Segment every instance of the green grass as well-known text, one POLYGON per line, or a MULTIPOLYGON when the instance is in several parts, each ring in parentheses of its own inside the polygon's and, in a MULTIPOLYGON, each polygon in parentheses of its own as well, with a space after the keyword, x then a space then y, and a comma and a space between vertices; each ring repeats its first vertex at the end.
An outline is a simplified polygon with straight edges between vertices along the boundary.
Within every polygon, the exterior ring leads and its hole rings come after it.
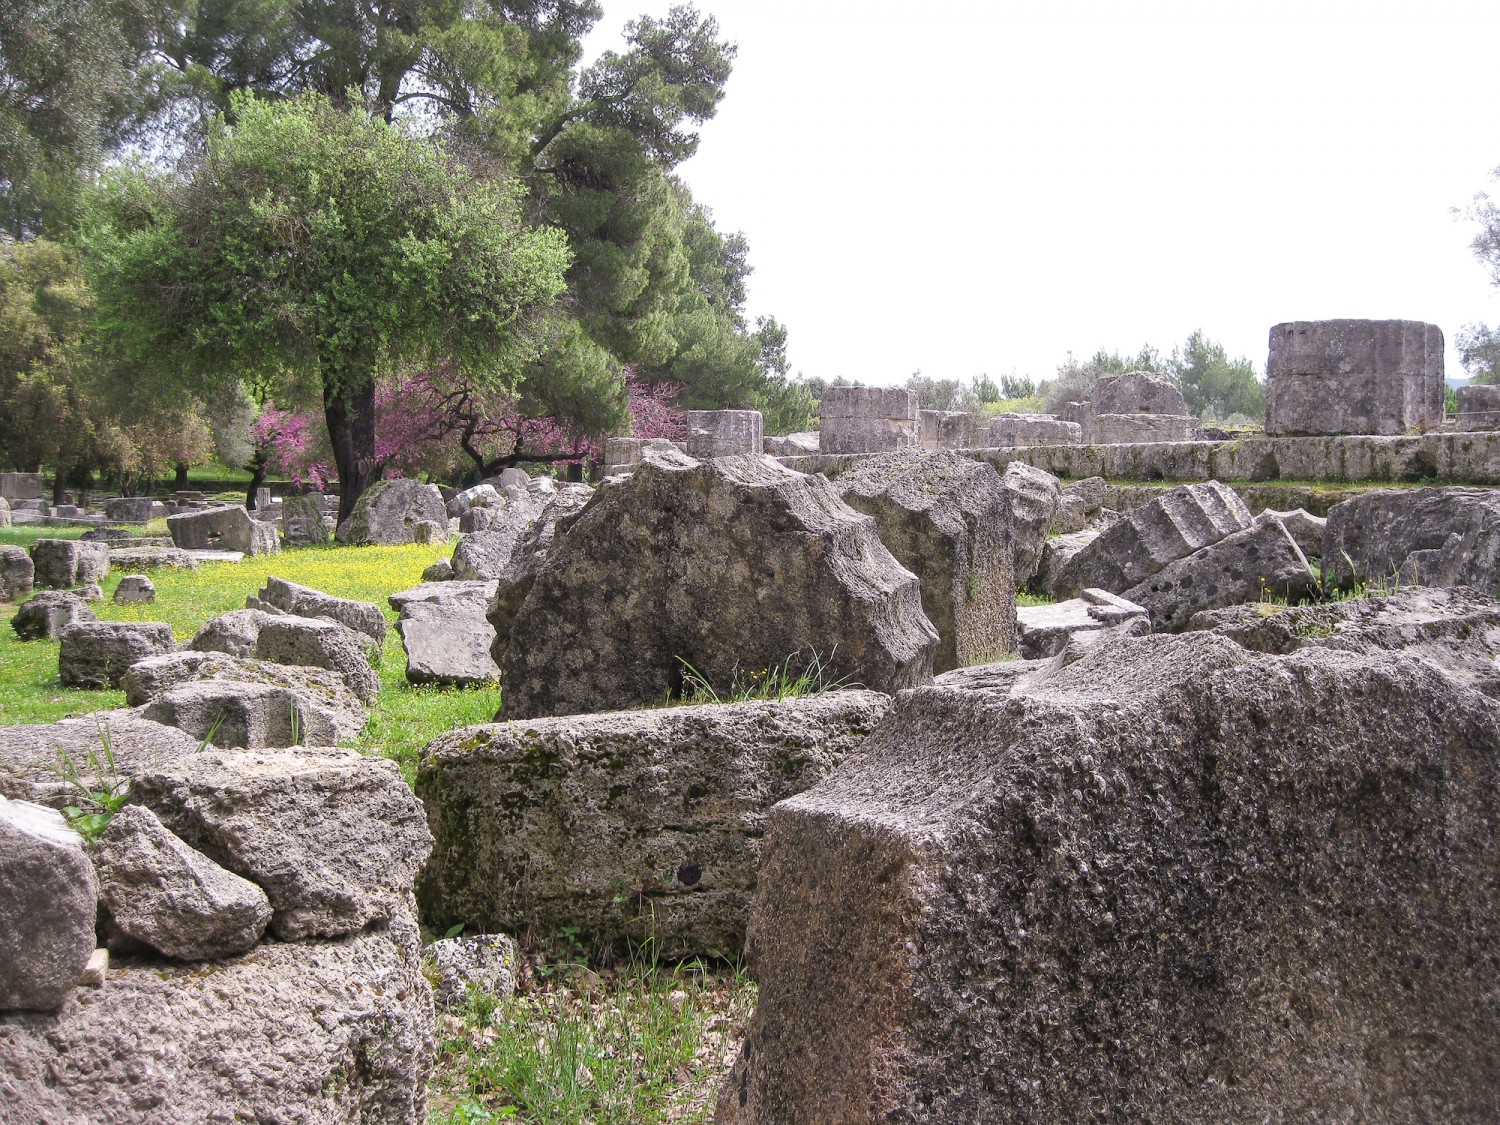
POLYGON ((504 1121, 541 1125, 651 1125, 667 1122, 710 1122, 720 1082, 754 1003, 755 989, 742 974, 693 963, 678 967, 636 966, 619 975, 594 973, 581 966, 541 966, 517 997, 502 1002, 476 991, 464 1013, 440 1018, 438 1063, 430 1089, 430 1125, 468 1125, 504 1121))
POLYGON ((1034 607, 1055 604, 1055 599, 1048 596, 1035 594, 1025 591, 1016 591, 1016 607, 1034 607))
MULTIPOLYGON (((113 571, 102 584, 106 597, 92 607, 101 620, 168 622, 178 642, 189 640, 208 619, 241 607, 270 574, 341 596, 378 604, 392 623, 396 615, 386 601, 389 594, 419 584, 424 567, 451 552, 451 546, 425 546, 302 549, 245 559, 241 564, 205 563, 196 571, 157 570, 151 574, 158 596, 151 606, 115 606, 110 599, 123 574, 113 571)), ((405 655, 394 629, 388 633, 380 664, 381 693, 357 748, 394 758, 410 781, 422 747, 434 736, 457 727, 491 720, 500 704, 500 688, 442 689, 408 685, 405 679, 405 655)), ((57 679, 57 642, 19 641, 8 627, 0 624, 0 726, 49 722, 95 710, 125 706, 123 691, 75 691, 62 688, 57 679)), ((0 542, 28 546, 38 538, 76 537, 76 530, 24 528, 0 529, 0 542)), ((147 526, 148 533, 165 533, 164 520, 147 526)), ((14 607, 0 609, 6 624, 14 607)))

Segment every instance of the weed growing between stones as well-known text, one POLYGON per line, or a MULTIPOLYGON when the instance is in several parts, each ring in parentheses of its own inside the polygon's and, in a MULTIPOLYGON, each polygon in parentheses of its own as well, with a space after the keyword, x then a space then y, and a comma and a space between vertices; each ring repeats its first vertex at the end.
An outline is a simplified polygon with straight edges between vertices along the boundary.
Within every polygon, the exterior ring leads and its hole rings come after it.
POLYGON ((734 703, 753 701, 778 701, 860 686, 849 682, 846 677, 830 679, 830 667, 836 648, 825 661, 814 649, 805 661, 800 650, 790 655, 779 665, 771 668, 738 672, 727 690, 720 692, 690 663, 680 656, 676 658, 683 671, 682 697, 668 701, 681 704, 734 703))
POLYGON ((99 838, 115 814, 128 800, 130 780, 121 774, 117 767, 107 723, 99 721, 97 725, 100 744, 98 749, 90 748, 82 763, 77 762, 64 747, 58 745, 58 760, 53 770, 75 799, 61 811, 67 821, 80 835, 91 842, 99 838))

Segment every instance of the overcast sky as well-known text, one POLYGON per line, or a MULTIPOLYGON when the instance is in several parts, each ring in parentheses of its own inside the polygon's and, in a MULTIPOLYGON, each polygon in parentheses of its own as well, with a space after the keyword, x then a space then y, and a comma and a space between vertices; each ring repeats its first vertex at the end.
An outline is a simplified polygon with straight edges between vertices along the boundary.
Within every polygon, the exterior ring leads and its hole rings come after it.
MULTIPOLYGON (((793 371, 893 384, 918 369, 937 378, 1016 373, 1048 378, 1070 350, 1081 359, 1101 348, 1133 353, 1145 342, 1167 353, 1198 327, 1264 372, 1269 328, 1278 321, 1343 317, 1420 319, 1438 324, 1449 338, 1448 376, 1463 376, 1451 343, 1463 323, 1500 320, 1500 294, 1467 248, 1476 227, 1450 213, 1487 187, 1500 158, 1500 108, 1494 66, 1500 4, 1462 1, 1253 3, 1054 0, 1049 3, 855 0, 697 0, 739 49, 727 95, 681 174, 724 231, 743 230, 751 242, 751 315, 772 314, 788 326, 793 371)), ((586 45, 591 55, 617 44, 627 19, 666 12, 670 0, 603 0, 606 14, 586 45)))

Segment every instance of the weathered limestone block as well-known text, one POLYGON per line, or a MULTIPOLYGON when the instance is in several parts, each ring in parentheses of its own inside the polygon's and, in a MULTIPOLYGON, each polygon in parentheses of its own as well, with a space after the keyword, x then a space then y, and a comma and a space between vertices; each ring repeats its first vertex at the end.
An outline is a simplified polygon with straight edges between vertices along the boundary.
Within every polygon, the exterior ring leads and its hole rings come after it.
POLYGON ((764 440, 762 412, 753 410, 691 410, 686 412, 686 452, 697 459, 762 453, 764 440))
POLYGON ((262 623, 256 641, 255 658, 263 661, 328 669, 341 675, 352 692, 365 704, 372 704, 379 695, 379 676, 369 661, 373 645, 367 636, 330 619, 282 615, 262 623))
POLYGON ((252 556, 279 552, 281 548, 275 524, 262 523, 252 518, 246 509, 237 505, 227 505, 197 511, 181 512, 168 517, 168 527, 175 545, 182 550, 215 550, 236 551, 252 556))
MULTIPOLYGON (((436 561, 425 568, 422 573, 423 583, 441 582, 453 580, 452 566, 449 559, 444 558, 436 561)), ((489 513, 491 509, 475 509, 470 513, 466 513, 465 517, 460 517, 461 523, 472 513, 489 513)))
POLYGON ((211 969, 162 961, 128 964, 112 970, 107 986, 86 998, 71 996, 54 1015, 0 1015, 0 1086, 9 1120, 64 1125, 149 1122, 153 1125, 203 1125, 208 1122, 253 1121, 303 1125, 358 1121, 363 1125, 426 1125, 426 1085, 434 1057, 432 996, 413 943, 379 930, 337 942, 268 943, 211 969))
POLYGON ((1172 562, 1250 526, 1253 520, 1244 502, 1230 489, 1216 481, 1173 488, 1146 504, 1135 508, 1071 558, 1053 587, 1074 597, 1082 589, 1092 587, 1124 594, 1172 562))
POLYGON ((819 453, 819 434, 815 432, 800 432, 784 436, 771 436, 764 439, 763 449, 767 455, 778 456, 798 456, 819 453))
POLYGON ((417 544, 434 545, 447 543, 448 531, 446 520, 440 523, 436 521, 424 520, 415 523, 412 528, 412 541, 417 544))
POLYGON ((413 882, 432 846, 421 805, 403 781, 396 763, 343 749, 207 750, 136 778, 132 799, 150 808, 173 833, 223 867, 261 886, 274 909, 270 932, 285 941, 353 934, 371 924, 399 919, 406 911, 413 882))
POLYGON ((186 550, 175 548, 149 547, 134 547, 124 548, 112 546, 109 554, 111 569, 132 573, 137 573, 163 569, 197 571, 199 564, 198 557, 186 550))
POLYGON ((1326 518, 1314 516, 1301 507, 1287 512, 1265 508, 1254 517, 1257 524, 1273 520, 1284 526, 1302 551, 1309 558, 1322 558, 1324 537, 1326 530, 1326 518))
POLYGON ((436 486, 404 478, 379 481, 372 485, 361 495, 348 519, 337 527, 338 542, 353 545, 400 545, 414 542, 415 526, 421 522, 436 522, 446 527, 446 510, 441 494, 436 486))
POLYGON ((1133 602, 1102 590, 1087 589, 1077 598, 1044 605, 1018 608, 1018 649, 1023 659, 1034 660, 1052 657, 1062 652, 1072 638, 1081 633, 1105 630, 1132 619, 1145 617, 1147 609, 1133 602))
POLYGON ((531 524, 540 516, 546 505, 546 498, 529 495, 501 509, 486 509, 492 513, 486 529, 463 536, 455 547, 450 565, 454 578, 461 581, 487 581, 497 579, 505 573, 516 544, 531 524))
POLYGON ((217 652, 240 657, 254 657, 261 627, 276 616, 261 610, 245 609, 232 611, 211 619, 202 626, 185 647, 196 652, 217 652))
POLYGON ((1455 428, 1460 431, 1472 432, 1500 430, 1500 385, 1469 385, 1457 389, 1458 413, 1455 428))
POLYGON ((1416 430, 1435 429, 1443 422, 1444 378, 1444 337, 1438 326, 1414 321, 1330 320, 1278 324, 1270 330, 1265 427, 1267 434, 1354 434, 1401 435, 1416 430))
POLYGON ((198 741, 181 732, 141 718, 136 712, 126 710, 94 713, 49 724, 0 727, 0 795, 59 807, 76 803, 77 792, 58 775, 61 753, 65 753, 79 770, 79 780, 90 788, 109 788, 143 770, 197 751, 198 741), (102 755, 101 725, 107 734, 115 765, 111 776, 99 777, 90 766, 89 754, 102 755))
POLYGON ((156 598, 156 590, 150 578, 140 574, 127 574, 118 584, 112 598, 114 603, 128 605, 153 603, 156 598))
POLYGON ((457 493, 446 503, 446 511, 449 517, 462 517, 466 511, 477 508, 504 508, 508 502, 492 482, 486 481, 457 493))
POLYGON ((1192 440, 1196 424, 1192 417, 1142 413, 1123 415, 1101 413, 1094 416, 1092 442, 1099 444, 1115 444, 1181 442, 1192 440))
POLYGON ((43 496, 45 483, 40 473, 0 473, 0 497, 11 502, 13 506, 15 501, 33 500, 43 496))
POLYGON ((1119 375, 1103 376, 1097 381, 1092 396, 1091 404, 1095 415, 1123 415, 1146 414, 1186 417, 1189 413, 1185 399, 1178 388, 1165 376, 1147 371, 1135 371, 1119 375))
POLYGON ((497 634, 490 653, 498 666, 502 663, 516 617, 536 576, 545 562, 558 535, 568 528, 594 495, 594 490, 585 485, 569 484, 547 497, 547 503, 538 518, 515 540, 505 572, 493 585, 486 617, 497 634))
POLYGON ((8 527, 12 526, 11 509, 9 501, 0 496, 0 527, 8 527))
POLYGON ((1082 428, 1076 423, 1060 420, 1050 415, 1004 413, 991 419, 986 432, 986 446, 998 448, 1016 448, 1041 445, 1077 445, 1083 440, 1082 428))
POLYGON ((604 476, 632 473, 638 465, 654 456, 681 452, 686 446, 682 443, 676 443, 667 439, 607 438, 605 448, 604 476))
POLYGON ((417 891, 425 919, 437 931, 460 919, 485 930, 555 932, 560 926, 577 926, 583 938, 605 947, 650 936, 663 955, 715 954, 733 958, 740 952, 755 886, 761 834, 769 808, 828 774, 868 734, 890 700, 868 691, 838 691, 784 701, 705 705, 493 724, 454 731, 431 742, 424 753, 416 784, 437 844, 417 891))
POLYGON ((274 577, 268 577, 265 585, 255 597, 259 604, 247 608, 268 609, 300 617, 326 617, 364 634, 378 645, 383 645, 387 628, 386 620, 379 607, 374 604, 336 597, 321 591, 274 577))
POLYGON ((94 949, 98 883, 82 839, 55 810, 25 801, 12 801, 0 796, 0 1009, 50 1010, 59 1006, 75 987, 94 949))
POLYGON ((824 392, 820 406, 820 453, 876 453, 920 448, 920 433, 916 392, 903 388, 859 387, 827 387, 824 392))
POLYGON ((1491 594, 1500 593, 1500 490, 1473 488, 1426 488, 1402 490, 1373 490, 1335 505, 1329 510, 1322 553, 1324 567, 1332 582, 1345 589, 1359 582, 1382 582, 1440 587, 1471 586, 1491 594))
POLYGON ((428 581, 416 587, 389 595, 387 602, 399 614, 414 603, 430 603, 444 606, 457 604, 460 612, 465 612, 476 605, 482 612, 496 594, 498 582, 494 580, 465 582, 444 580, 436 582, 428 581))
POLYGON ((461 1011, 468 1002, 471 988, 477 988, 486 994, 501 1000, 510 999, 516 991, 516 973, 520 963, 520 949, 515 940, 504 934, 467 934, 456 938, 435 940, 425 951, 435 971, 434 999, 439 1010, 461 1011))
POLYGON ((288 547, 325 546, 331 538, 333 521, 324 514, 321 499, 315 495, 288 495, 283 499, 281 511, 282 530, 288 547))
POLYGON ((1491 1074, 1500 1040, 1500 1017, 1473 967, 1488 963, 1500 934, 1499 844, 1492 827, 1500 815, 1500 704, 1414 655, 1307 650, 1280 657, 1247 651, 1226 637, 1200 633, 1123 641, 1043 676, 1023 676, 1008 693, 932 687, 902 694, 873 735, 826 780, 771 812, 749 942, 760 998, 743 1049, 718 1101, 718 1124, 1073 1121, 1091 1105, 1113 1120, 1209 1123, 1278 1120, 1489 1122, 1495 1114, 1491 1074))
POLYGON ((266 894, 255 884, 223 869, 176 837, 144 806, 129 805, 114 815, 99 840, 93 857, 100 880, 100 899, 114 925, 126 936, 167 956, 183 960, 202 960, 229 957, 246 952, 260 940, 272 915, 266 894))
MULTIPOLYGON (((1015 648, 1016 544, 1012 537, 1012 517, 1017 496, 989 465, 943 451, 881 454, 868 459, 838 477, 833 485, 846 504, 874 517, 880 540, 902 566, 919 577, 922 609, 937 630, 939 641, 933 656, 933 673, 993 660, 1015 648)), ((1027 547, 1034 547, 1031 527, 1023 526, 1027 547)))
POLYGON ((141 524, 147 523, 152 517, 153 500, 149 497, 119 497, 107 499, 104 506, 106 516, 111 522, 141 524))
POLYGON ((59 677, 64 687, 85 688, 118 688, 122 677, 131 665, 147 657, 172 652, 175 646, 170 624, 154 622, 114 622, 83 621, 65 626, 59 634, 59 677))
MULTIPOLYGON (((917 578, 899 565, 877 536, 874 520, 849 508, 826 479, 799 474, 766 457, 719 458, 704 463, 679 455, 652 462, 602 488, 553 545, 530 586, 508 633, 526 642, 508 644, 500 660, 507 717, 522 718, 652 705, 682 690, 689 665, 720 690, 748 674, 785 666, 793 675, 818 663, 827 677, 889 692, 929 680, 937 634, 922 612, 917 578)), ((499 609, 490 616, 500 632, 499 609)))
POLYGON ((953 449, 966 449, 974 446, 975 417, 969 411, 944 411, 919 409, 920 444, 922 449, 930 451, 953 449))
POLYGON ((1111 488, 1102 477, 1088 477, 1063 486, 1050 532, 1054 534, 1069 534, 1085 530, 1100 515, 1110 496, 1111 488))
POLYGON ((1061 483, 1050 474, 1019 462, 1007 466, 1001 478, 1007 507, 1014 560, 1014 581, 1018 587, 1026 584, 1036 575, 1048 533, 1054 523, 1061 494, 1061 483))
POLYGON ((24 547, 0 545, 0 602, 19 602, 28 597, 34 588, 34 563, 24 547))
POLYGON ((1169 632, 1182 631, 1196 612, 1274 598, 1297 602, 1315 595, 1319 584, 1304 555, 1284 525, 1274 519, 1257 522, 1162 568, 1142 583, 1125 591, 1124 598, 1146 607, 1154 630, 1169 632))
POLYGON ((68 588, 98 582, 110 572, 110 553, 108 544, 75 540, 60 540, 40 539, 33 545, 30 552, 34 568, 34 582, 37 587, 68 588))
POLYGON ((1044 543, 1037 571, 1030 584, 1031 591, 1059 600, 1070 598, 1065 577, 1070 560, 1097 538, 1101 532, 1091 529, 1068 534, 1052 536, 1044 543))
POLYGON ((496 632, 486 618, 487 602, 453 600, 445 602, 420 601, 407 604, 395 623, 407 656, 407 678, 409 682, 460 685, 473 685, 498 682, 500 671, 491 654, 496 632))

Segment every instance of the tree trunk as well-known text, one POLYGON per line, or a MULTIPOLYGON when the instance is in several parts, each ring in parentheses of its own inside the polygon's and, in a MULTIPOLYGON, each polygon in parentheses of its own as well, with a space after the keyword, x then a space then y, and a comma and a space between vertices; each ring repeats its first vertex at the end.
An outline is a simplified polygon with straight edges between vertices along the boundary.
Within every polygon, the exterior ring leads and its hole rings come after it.
POLYGON ((248 486, 246 506, 247 510, 255 510, 255 495, 259 488, 263 486, 267 473, 267 457, 265 449, 260 446, 256 446, 251 462, 247 467, 252 473, 252 478, 248 486))
POLYGON ((325 417, 339 479, 340 493, 338 520, 340 524, 351 515, 355 504, 363 493, 375 480, 377 469, 375 457, 375 390, 372 380, 368 379, 356 387, 340 386, 337 391, 324 390, 325 417))
POLYGON ((67 474, 66 470, 60 467, 56 470, 54 478, 52 506, 56 507, 62 505, 65 501, 67 474))
POLYGON ((177 462, 175 468, 174 491, 186 491, 189 487, 188 471, 190 466, 185 462, 177 462))

